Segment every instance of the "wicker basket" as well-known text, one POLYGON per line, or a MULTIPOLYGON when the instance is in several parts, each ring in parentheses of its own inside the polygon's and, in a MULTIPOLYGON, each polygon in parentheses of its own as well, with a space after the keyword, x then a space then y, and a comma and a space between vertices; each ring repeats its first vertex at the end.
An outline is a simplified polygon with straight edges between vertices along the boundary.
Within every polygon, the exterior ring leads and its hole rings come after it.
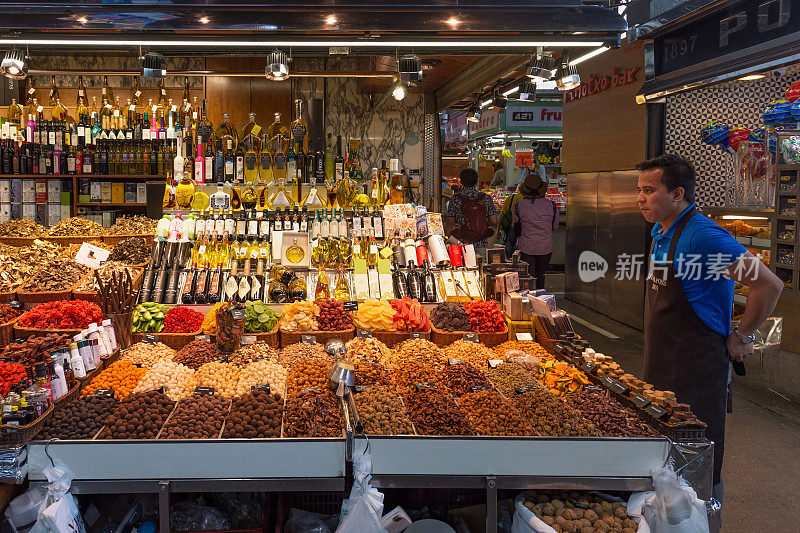
MULTIPOLYGON (((384 343, 387 347, 391 348, 407 340, 411 337, 411 332, 401 331, 376 331, 371 332, 374 338, 384 343)), ((414 333, 422 333, 426 338, 430 339, 431 335, 431 330, 430 329, 420 332, 413 332, 414 333)))
POLYGON ((0 303, 9 303, 15 300, 17 296, 17 295, 16 291, 12 291, 8 292, 0 292, 0 303))
POLYGON ((14 338, 21 339, 25 339, 31 336, 45 336, 51 334, 67 334, 72 337, 83 331, 80 329, 47 329, 23 327, 18 325, 15 321, 13 326, 14 338))
POLYGON ((7 322, 0 325, 0 346, 5 346, 11 343, 14 337, 14 325, 19 317, 15 317, 15 318, 7 322))
POLYGON ((6 236, 2 236, 0 239, 0 243, 18 247, 29 246, 38 238, 34 237, 20 237, 6 236))
POLYGON ((258 333, 243 333, 243 336, 252 336, 256 338, 256 342, 265 342, 270 346, 274 348, 278 348, 280 344, 279 328, 277 327, 270 332, 258 333))
MULTIPOLYGON (((92 302, 100 304, 98 293, 93 291, 81 291, 75 290, 87 279, 94 276, 94 270, 82 278, 76 285, 72 292, 72 299, 92 302)), ((129 267, 132 271, 132 277, 133 287, 138 287, 143 274, 143 270, 133 267, 129 267)))
POLYGON ((81 390, 82 392, 84 386, 82 381, 79 381, 73 388, 69 390, 67 394, 63 396, 54 402, 54 413, 71 403, 80 396, 81 390))
POLYGON ((136 234, 114 235, 106 235, 102 236, 102 241, 107 244, 114 245, 125 239, 132 237, 140 237, 148 241, 152 241, 155 237, 155 233, 151 234, 136 234))
POLYGON ((116 362, 121 358, 122 352, 119 348, 109 356, 105 358, 101 358, 102 368, 105 369, 112 365, 112 364, 116 362))
POLYGON ((52 403, 40 417, 33 422, 27 425, 21 426, 6 424, 0 425, 0 446, 20 446, 25 444, 31 440, 40 432, 43 426, 53 413, 54 408, 52 403))
MULTIPOLYGON (((29 292, 21 290, 17 291, 17 296, 18 300, 24 303, 31 304, 47 303, 47 302, 63 300, 72 300, 72 288, 64 291, 36 292, 29 292)), ((74 288, 77 285, 73 285, 74 288)))
POLYGON ((302 336, 311 335, 315 336, 317 344, 325 344, 330 340, 336 338, 340 339, 345 342, 355 337, 355 327, 348 328, 350 329, 335 331, 306 331, 290 332, 280 329, 280 345, 283 347, 302 342, 302 336))
POLYGON ((96 235, 88 236, 90 235, 70 236, 48 236, 50 235, 41 237, 41 240, 44 240, 56 243, 60 246, 65 247, 75 244, 80 244, 91 241, 102 241, 102 236, 96 235))
MULTIPOLYGON (((192 333, 151 333, 158 337, 158 341, 173 349, 178 350, 182 348, 194 340, 195 336, 203 334, 202 330, 200 329, 192 333)), ((145 333, 140 333, 134 332, 132 335, 132 344, 135 344, 143 340, 145 333)))

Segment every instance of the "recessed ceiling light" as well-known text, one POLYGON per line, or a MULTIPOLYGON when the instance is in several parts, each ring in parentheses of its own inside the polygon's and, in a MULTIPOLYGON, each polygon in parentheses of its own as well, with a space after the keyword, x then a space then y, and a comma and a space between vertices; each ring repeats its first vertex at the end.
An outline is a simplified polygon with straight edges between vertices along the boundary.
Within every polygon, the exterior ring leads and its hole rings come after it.
POLYGON ((444 21, 444 22, 452 27, 455 27, 461 24, 461 20, 455 17, 450 17, 450 18, 444 21))
POLYGON ((759 80, 765 78, 765 74, 749 74, 751 75, 746 75, 739 78, 738 79, 738 80, 743 81, 750 81, 759 80))
POLYGON ((326 17, 325 22, 328 25, 335 25, 339 22, 338 21, 335 15, 330 15, 326 17))
POLYGON ((211 21, 210 20, 208 16, 203 16, 198 19, 198 21, 202 24, 207 24, 211 21))
POLYGON ((88 18, 84 16, 81 16, 81 17, 77 19, 77 21, 83 24, 85 24, 88 22, 88 18))

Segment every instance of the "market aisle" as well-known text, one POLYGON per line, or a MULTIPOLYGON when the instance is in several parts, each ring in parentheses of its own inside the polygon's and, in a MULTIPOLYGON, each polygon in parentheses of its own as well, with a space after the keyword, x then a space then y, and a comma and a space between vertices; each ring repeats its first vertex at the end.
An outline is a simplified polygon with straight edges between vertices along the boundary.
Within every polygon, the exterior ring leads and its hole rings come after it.
MULTIPOLYGON (((727 417, 726 434, 726 451, 723 473, 727 492, 722 533, 750 533, 770 531, 785 533, 800 531, 800 467, 800 426, 788 418, 763 407, 734 392, 734 411, 727 417)), ((625 368, 638 375, 642 370, 642 332, 619 323, 559 295, 559 306, 582 320, 593 325, 595 330, 575 321, 574 325, 576 332, 588 340, 597 351, 612 355, 625 368)), ((558 279, 553 275, 553 288, 558 292, 558 279)))

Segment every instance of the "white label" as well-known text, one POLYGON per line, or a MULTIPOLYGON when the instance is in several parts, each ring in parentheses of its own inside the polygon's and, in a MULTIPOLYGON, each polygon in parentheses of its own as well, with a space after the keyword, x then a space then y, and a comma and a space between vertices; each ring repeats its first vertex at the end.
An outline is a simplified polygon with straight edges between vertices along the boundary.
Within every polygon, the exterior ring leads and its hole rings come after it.
POLYGON ((119 117, 119 109, 115 109, 113 113, 113 114, 115 117, 119 117))
MULTIPOLYGON (((35 89, 36 88, 32 87, 28 90, 28 94, 32 95, 35 94, 35 89)), ((83 92, 81 89, 79 92, 80 96, 83 96, 83 92)))
POLYGON ((136 108, 135 104, 131 104, 129 109, 133 112, 136 108))
POLYGON ((259 250, 257 249, 253 249, 250 254, 250 258, 253 259, 257 259, 259 256, 259 250))
POLYGON ((107 260, 110 254, 110 250, 106 250, 100 247, 84 242, 81 246, 75 258, 75 262, 93 269, 99 268, 103 262, 107 260))
POLYGON ((138 90, 134 93, 137 99, 141 96, 141 92, 142 91, 138 90))
POLYGON ((104 96, 105 94, 106 96, 107 90, 104 86, 102 89, 102 93, 104 96))
POLYGON ((43 106, 39 105, 37 108, 37 112, 39 113, 43 112, 43 106))
POLYGON ((533 339, 531 333, 516 333, 516 340, 519 341, 533 341, 533 339))
POLYGON ((176 105, 172 105, 171 108, 172 111, 175 112, 177 111, 177 107, 176 105))
POLYGON ((198 117, 197 111, 193 111, 192 116, 192 117, 195 121, 198 117))
POLYGON ((378 190, 377 188, 373 188, 372 191, 371 196, 373 199, 377 199, 378 197, 378 190))

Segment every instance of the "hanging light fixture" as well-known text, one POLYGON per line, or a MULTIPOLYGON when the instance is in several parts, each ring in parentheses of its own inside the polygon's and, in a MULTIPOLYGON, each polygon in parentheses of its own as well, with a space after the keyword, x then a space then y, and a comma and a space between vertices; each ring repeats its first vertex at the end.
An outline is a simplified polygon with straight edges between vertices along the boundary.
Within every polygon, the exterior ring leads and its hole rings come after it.
POLYGON ((392 94, 395 99, 399 101, 404 99, 407 94, 407 90, 406 85, 401 81, 397 81, 392 90, 392 94))
POLYGON ((267 64, 265 70, 265 74, 268 79, 275 81, 283 81, 289 78, 289 72, 288 59, 285 53, 277 50, 267 55, 267 64))
POLYGON ((561 64, 556 74, 556 84, 558 89, 562 91, 572 90, 580 86, 581 82, 579 74, 577 72, 577 67, 573 64, 569 64, 569 56, 567 52, 565 52, 562 57, 561 64))
POLYGON ((411 83, 417 83, 422 81, 423 75, 423 71, 422 62, 418 56, 411 54, 402 56, 399 60, 398 67, 401 81, 411 83))
POLYGON ((502 110, 506 108, 508 100, 508 98, 500 93, 498 89, 494 94, 492 98, 493 106, 494 107, 502 110))
POLYGON ((555 61, 551 55, 542 53, 537 53, 537 55, 532 58, 527 70, 527 76, 534 82, 540 83, 550 80, 555 76, 555 61))
POLYGON ((532 81, 526 81, 521 84, 520 89, 519 96, 519 100, 528 101, 535 101, 536 97, 536 84, 532 81))
POLYGON ((28 69, 28 59, 22 50, 12 49, 7 51, 0 65, 0 70, 4 76, 14 79, 23 79, 27 77, 28 69))
POLYGON ((166 71, 164 67, 164 57, 159 53, 153 52, 149 52, 141 57, 142 67, 142 77, 159 78, 164 78, 166 75, 166 71))
POLYGON ((481 114, 479 106, 475 102, 471 107, 467 115, 467 121, 476 123, 480 122, 481 114))

